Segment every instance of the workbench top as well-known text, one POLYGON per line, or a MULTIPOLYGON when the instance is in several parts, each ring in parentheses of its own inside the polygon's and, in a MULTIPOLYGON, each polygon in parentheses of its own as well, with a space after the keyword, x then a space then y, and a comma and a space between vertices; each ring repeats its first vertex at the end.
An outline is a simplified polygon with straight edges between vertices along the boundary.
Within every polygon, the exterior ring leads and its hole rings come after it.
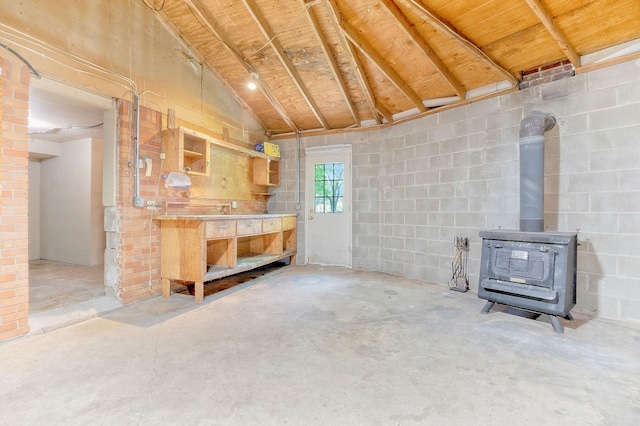
POLYGON ((293 217, 297 216, 297 213, 287 213, 285 214, 264 214, 242 215, 209 214, 175 214, 154 216, 154 219, 159 220, 228 220, 251 219, 264 219, 280 217, 293 217))

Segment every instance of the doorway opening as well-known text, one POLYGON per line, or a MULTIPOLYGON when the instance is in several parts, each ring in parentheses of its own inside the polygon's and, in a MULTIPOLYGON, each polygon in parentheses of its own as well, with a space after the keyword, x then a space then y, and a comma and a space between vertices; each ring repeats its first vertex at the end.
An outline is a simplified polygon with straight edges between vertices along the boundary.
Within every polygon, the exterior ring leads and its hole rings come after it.
MULTIPOLYGON (((115 112, 114 100, 49 80, 31 80, 29 98, 29 202, 28 206, 29 252, 29 320, 32 332, 42 328, 54 327, 56 322, 67 322, 69 317, 77 318, 79 311, 98 311, 112 303, 105 303, 104 258, 106 243, 103 198, 105 125, 114 126, 113 120, 104 120, 115 112)), ((115 134, 115 128, 107 131, 107 137, 115 134)))

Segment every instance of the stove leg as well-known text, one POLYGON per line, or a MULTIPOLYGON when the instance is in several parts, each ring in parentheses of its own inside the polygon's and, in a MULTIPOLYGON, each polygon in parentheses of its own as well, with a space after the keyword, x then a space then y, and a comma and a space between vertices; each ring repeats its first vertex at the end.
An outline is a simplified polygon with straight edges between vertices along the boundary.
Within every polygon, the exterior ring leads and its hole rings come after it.
POLYGON ((559 320, 557 316, 553 315, 548 315, 551 324, 554 330, 557 334, 562 334, 564 333, 564 329, 559 320))
POLYGON ((566 319, 571 321, 575 320, 574 319, 570 313, 569 313, 563 317, 565 318, 563 319, 566 319))
POLYGON ((487 302, 481 311, 481 314, 488 314, 490 310, 491 310, 495 303, 496 302, 488 301, 487 302))

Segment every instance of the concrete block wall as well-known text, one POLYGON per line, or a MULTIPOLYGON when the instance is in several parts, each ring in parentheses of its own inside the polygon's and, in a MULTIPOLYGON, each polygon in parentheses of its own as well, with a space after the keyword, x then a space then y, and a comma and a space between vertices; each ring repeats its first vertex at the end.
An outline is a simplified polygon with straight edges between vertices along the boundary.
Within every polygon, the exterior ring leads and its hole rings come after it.
MULTIPOLYGON (((519 225, 519 165, 518 137, 520 120, 533 109, 555 114, 557 126, 545 134, 545 226, 547 230, 579 232, 578 277, 578 309, 596 312, 599 316, 640 323, 640 236, 640 60, 635 60, 460 107, 382 129, 302 138, 302 147, 352 142, 354 171, 353 268, 375 270, 441 284, 444 288, 450 279, 454 236, 468 237, 471 243, 470 260, 470 282, 472 289, 477 289, 480 249, 479 230, 495 228, 517 229, 519 225)), ((284 167, 283 184, 270 203, 270 212, 293 212, 291 188, 295 175, 295 141, 280 141, 284 167)), ((304 217, 299 217, 299 251, 303 250, 304 217)))
POLYGON ((28 285, 28 144, 27 137, 29 86, 30 70, 18 61, 0 54, 0 277, 0 341, 16 337, 29 332, 28 317, 29 290, 28 285))

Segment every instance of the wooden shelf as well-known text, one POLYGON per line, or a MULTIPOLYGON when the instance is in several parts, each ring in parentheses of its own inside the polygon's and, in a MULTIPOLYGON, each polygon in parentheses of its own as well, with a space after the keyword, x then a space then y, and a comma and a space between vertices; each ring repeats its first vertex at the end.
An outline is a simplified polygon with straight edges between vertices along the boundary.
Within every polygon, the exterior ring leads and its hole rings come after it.
POLYGON ((276 187, 280 185, 280 163, 279 159, 268 157, 265 158, 257 157, 253 159, 253 183, 261 185, 265 185, 269 187, 276 187))
POLYGON ((188 158, 200 158, 204 157, 204 154, 202 153, 188 150, 184 149, 186 150, 183 150, 183 155, 188 158))
POLYGON ((236 267, 232 269, 214 265, 208 265, 207 272, 203 278, 204 282, 211 281, 254 269, 277 261, 295 255, 295 251, 291 250, 285 250, 280 255, 260 254, 246 254, 242 256, 238 256, 236 267))
POLYGON ((209 140, 206 135, 200 133, 185 127, 177 127, 179 128, 164 130, 162 133, 162 152, 166 154, 166 159, 164 163, 163 171, 172 172, 183 172, 188 174, 209 176, 210 170, 210 147, 209 140))

